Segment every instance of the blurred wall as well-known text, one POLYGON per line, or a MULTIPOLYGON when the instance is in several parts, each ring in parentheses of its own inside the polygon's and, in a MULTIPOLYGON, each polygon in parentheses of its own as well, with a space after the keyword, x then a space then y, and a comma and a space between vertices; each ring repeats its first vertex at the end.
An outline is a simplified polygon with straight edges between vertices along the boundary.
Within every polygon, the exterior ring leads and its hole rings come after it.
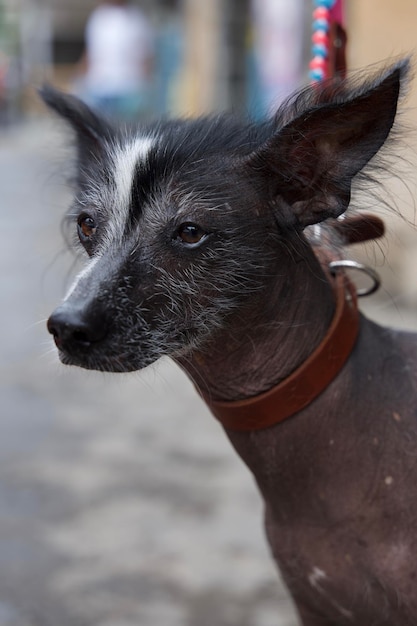
MULTIPOLYGON (((373 248, 371 262, 376 258, 386 290, 401 303, 416 309, 417 305, 417 241, 416 214, 417 183, 416 179, 417 123, 417 81, 412 77, 408 95, 401 108, 401 119, 406 129, 402 144, 397 150, 399 159, 394 160, 392 177, 387 173, 384 177, 384 183, 390 203, 405 220, 397 218, 394 213, 384 212, 388 233, 381 252, 373 248)), ((413 76, 415 69, 417 38, 417 0, 347 0, 348 16, 348 34, 349 40, 348 53, 350 70, 359 69, 371 64, 381 64, 384 60, 388 62, 405 55, 413 55, 414 67, 413 76)), ((377 205, 370 210, 378 210, 377 205)))
MULTIPOLYGON (((349 64, 352 69, 387 60, 403 55, 415 54, 417 45, 417 0, 356 0, 347 0, 348 10, 349 64)), ((409 105, 415 110, 409 112, 417 122, 417 86, 413 85, 410 94, 409 105)))

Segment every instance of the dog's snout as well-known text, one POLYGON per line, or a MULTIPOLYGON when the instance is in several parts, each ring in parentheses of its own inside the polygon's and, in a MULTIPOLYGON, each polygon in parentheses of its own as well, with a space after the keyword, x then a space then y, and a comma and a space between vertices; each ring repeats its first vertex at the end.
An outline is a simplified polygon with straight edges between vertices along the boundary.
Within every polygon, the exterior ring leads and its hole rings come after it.
POLYGON ((60 349, 71 353, 88 348, 93 344, 98 342, 104 338, 107 332, 107 328, 104 320, 89 315, 84 311, 68 306, 64 304, 56 309, 49 318, 47 324, 48 331, 53 335, 56 345, 60 349))

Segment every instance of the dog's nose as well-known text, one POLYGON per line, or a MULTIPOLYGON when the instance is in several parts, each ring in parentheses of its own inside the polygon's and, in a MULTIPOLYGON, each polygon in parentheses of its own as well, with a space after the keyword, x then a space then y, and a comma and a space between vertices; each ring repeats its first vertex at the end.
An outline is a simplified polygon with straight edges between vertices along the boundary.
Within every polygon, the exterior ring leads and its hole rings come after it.
POLYGON ((107 332, 107 327, 103 319, 96 316, 88 315, 84 310, 75 308, 64 303, 54 311, 48 320, 47 325, 48 330, 53 336, 57 347, 65 351, 72 352, 89 348, 93 343, 97 343, 104 338, 107 332))

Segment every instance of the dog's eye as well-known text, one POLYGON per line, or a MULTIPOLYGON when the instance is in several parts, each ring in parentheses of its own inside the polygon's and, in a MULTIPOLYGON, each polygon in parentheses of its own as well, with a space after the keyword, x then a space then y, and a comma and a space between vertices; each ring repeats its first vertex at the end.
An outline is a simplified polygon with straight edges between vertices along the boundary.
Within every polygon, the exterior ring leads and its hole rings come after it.
POLYGON ((177 232, 177 237, 185 244, 189 246, 195 246, 201 242, 206 238, 207 234, 202 228, 195 224, 191 223, 183 223, 179 228, 177 232))
POLYGON ((78 229, 79 235, 82 241, 86 241, 94 235, 97 229, 96 224, 93 218, 88 215, 81 214, 78 219, 78 229))

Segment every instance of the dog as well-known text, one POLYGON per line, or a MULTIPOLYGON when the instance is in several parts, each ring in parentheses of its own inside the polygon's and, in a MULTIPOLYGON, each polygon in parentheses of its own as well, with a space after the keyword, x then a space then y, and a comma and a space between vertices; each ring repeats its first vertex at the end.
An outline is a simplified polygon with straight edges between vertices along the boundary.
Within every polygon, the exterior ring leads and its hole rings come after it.
POLYGON ((413 494, 417 478, 417 335, 377 326, 358 312, 355 292, 343 269, 343 230, 349 233, 349 222, 340 221, 350 203, 352 184, 371 179, 367 171, 391 136, 409 62, 403 60, 379 74, 356 82, 334 81, 307 88, 285 103, 271 119, 257 124, 225 114, 194 120, 167 120, 126 128, 106 121, 73 96, 45 87, 42 92, 43 101, 68 123, 75 133, 77 157, 74 200, 69 213, 79 240, 89 259, 61 304, 47 321, 63 363, 89 369, 117 372, 140 370, 167 354, 186 371, 222 425, 237 452, 252 471, 265 502, 266 533, 274 557, 296 605, 302 626, 409 626, 417 624, 417 501, 413 494))

